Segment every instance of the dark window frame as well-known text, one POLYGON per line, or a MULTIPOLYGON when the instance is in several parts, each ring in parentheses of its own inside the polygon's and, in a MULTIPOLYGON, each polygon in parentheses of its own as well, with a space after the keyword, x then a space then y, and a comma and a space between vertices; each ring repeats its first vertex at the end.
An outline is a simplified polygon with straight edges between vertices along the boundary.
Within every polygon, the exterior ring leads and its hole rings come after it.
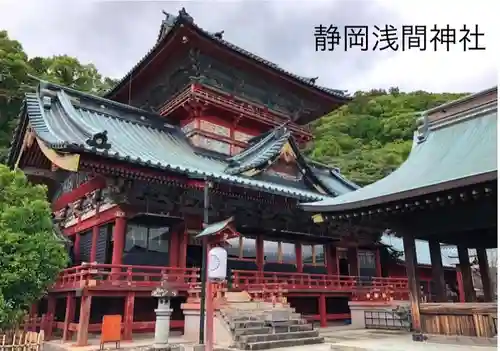
POLYGON ((302 261, 304 266, 309 266, 320 267, 327 266, 326 249, 326 245, 322 244, 321 244, 302 243, 301 245, 302 261), (311 249, 311 258, 312 262, 305 262, 304 255, 304 247, 310 247, 311 249), (323 253, 323 262, 315 262, 317 261, 316 252, 316 247, 322 247, 323 253))
MULTIPOLYGON (((168 254, 171 248, 171 234, 172 234, 170 226, 161 227, 142 225, 143 224, 128 223, 126 228, 125 235, 125 243, 123 251, 125 253, 131 252, 130 249, 127 249, 127 244, 130 240, 129 235, 129 230, 130 226, 141 227, 141 229, 146 229, 146 247, 140 246, 142 248, 147 252, 152 252, 168 254), (155 229, 160 229, 163 228, 167 228, 169 229, 158 236, 162 236, 168 233, 168 239, 161 241, 166 243, 166 251, 152 250, 150 246, 152 242, 151 237, 151 231, 155 229)), ((132 248, 136 245, 134 244, 132 248)))

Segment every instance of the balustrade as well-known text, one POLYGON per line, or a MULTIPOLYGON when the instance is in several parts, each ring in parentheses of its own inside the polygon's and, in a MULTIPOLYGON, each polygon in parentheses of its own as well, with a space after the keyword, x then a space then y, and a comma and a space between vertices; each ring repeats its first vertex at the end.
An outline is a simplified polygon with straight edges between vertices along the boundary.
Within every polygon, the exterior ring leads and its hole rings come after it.
MULTIPOLYGON (((270 292, 281 292, 305 291, 309 290, 330 292, 331 291, 353 294, 356 299, 369 300, 379 296, 394 296, 396 300, 408 295, 408 280, 404 278, 365 277, 300 273, 233 270, 227 288, 238 290, 246 290, 260 298, 270 292)), ((129 287, 157 287, 163 279, 172 283, 182 289, 196 291, 200 289, 200 268, 192 268, 101 264, 89 263, 63 270, 51 290, 76 289, 87 287, 98 288, 129 287)), ((224 285, 220 289, 226 289, 224 285)))
POLYGON ((63 270, 59 276, 52 289, 65 289, 91 287, 105 287, 116 286, 139 287, 154 287, 159 285, 162 280, 165 280, 179 286, 179 288, 188 288, 196 283, 199 279, 199 268, 186 268, 172 267, 150 266, 128 265, 96 264, 90 263, 63 270))

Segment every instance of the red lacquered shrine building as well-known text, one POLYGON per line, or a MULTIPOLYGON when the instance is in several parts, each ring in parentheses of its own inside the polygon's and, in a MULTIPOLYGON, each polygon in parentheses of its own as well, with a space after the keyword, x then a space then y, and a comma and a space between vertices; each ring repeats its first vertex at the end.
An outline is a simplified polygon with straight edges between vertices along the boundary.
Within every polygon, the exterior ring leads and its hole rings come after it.
POLYGON ((222 33, 209 33, 195 25, 192 18, 183 9, 178 16, 167 15, 155 46, 104 99, 42 81, 35 92, 27 95, 9 155, 9 165, 23 170, 32 181, 48 185, 57 226, 73 243, 71 267, 63 271, 45 299, 32 313, 54 315, 53 328, 67 341, 74 333, 78 345, 86 345, 88 332, 99 332, 103 315, 122 314, 124 339, 132 339, 132 332, 154 331, 156 301, 150 295, 162 277, 175 277, 181 295, 173 301, 172 328, 183 328, 182 304, 191 290, 198 287, 202 244, 193 238, 203 229, 203 190, 206 182, 210 182, 209 224, 232 217, 239 236, 228 241, 230 280, 229 289, 250 291, 256 282, 273 285, 280 284, 293 308, 324 326, 330 320, 349 318, 348 302, 362 280, 365 287, 390 285, 406 292, 407 278, 382 278, 382 264, 377 235, 359 228, 340 227, 335 230, 313 222, 309 214, 299 208, 298 203, 324 200, 357 189, 339 171, 310 161, 299 150, 312 136, 306 124, 348 102, 349 98, 340 91, 319 87, 314 80, 288 73, 280 67, 225 41, 222 33))

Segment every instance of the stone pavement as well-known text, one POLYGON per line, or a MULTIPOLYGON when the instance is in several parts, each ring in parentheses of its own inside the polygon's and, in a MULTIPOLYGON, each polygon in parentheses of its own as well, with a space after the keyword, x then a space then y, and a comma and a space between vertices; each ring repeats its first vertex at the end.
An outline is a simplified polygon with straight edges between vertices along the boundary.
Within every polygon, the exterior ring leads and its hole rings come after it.
MULTIPOLYGON (((368 330, 364 329, 352 330, 336 330, 332 328, 331 330, 323 330, 321 335, 325 337, 325 341, 328 346, 321 349, 308 347, 307 351, 324 351, 328 350, 349 351, 361 351, 365 350, 376 351, 470 351, 492 351, 498 349, 494 346, 480 346, 451 343, 417 342, 412 341, 411 334, 404 332, 395 332, 380 330, 368 330)), ((294 350, 298 351, 301 349, 295 348, 290 348, 290 351, 294 350)))
MULTIPOLYGON (((274 349, 278 351, 382 351, 491 351, 498 349, 494 346, 476 346, 468 344, 449 343, 445 344, 441 343, 425 342, 412 342, 410 333, 395 332, 379 330, 354 329, 348 325, 344 327, 338 327, 324 328, 320 329, 320 335, 326 339, 324 344, 290 347, 274 349)), ((91 345, 81 348, 77 348, 73 347, 69 344, 62 345, 56 341, 45 343, 44 347, 44 351, 94 351, 99 349, 98 340, 91 340, 91 345)), ((128 351, 146 351, 152 346, 152 337, 146 337, 138 338, 132 342, 125 342, 121 344, 121 349, 128 351)), ((175 336, 171 338, 172 343, 182 345, 181 350, 185 351, 189 351, 193 350, 193 343, 188 343, 179 336, 175 336)), ((110 343, 106 345, 106 350, 114 350, 115 345, 110 343)), ((230 347, 229 351, 236 351, 238 350, 230 347)))

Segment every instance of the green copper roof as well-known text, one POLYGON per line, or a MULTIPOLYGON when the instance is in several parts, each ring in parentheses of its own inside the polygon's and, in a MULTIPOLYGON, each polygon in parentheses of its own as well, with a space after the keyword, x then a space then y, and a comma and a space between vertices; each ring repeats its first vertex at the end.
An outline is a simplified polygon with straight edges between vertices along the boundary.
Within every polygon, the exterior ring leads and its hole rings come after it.
POLYGON ((307 211, 332 212, 356 209, 448 189, 484 181, 497 179, 497 100, 449 117, 438 119, 430 122, 424 117, 424 124, 415 135, 414 145, 408 159, 396 170, 385 178, 358 190, 335 198, 312 203, 307 203, 300 205, 307 211))
MULTIPOLYGON (((180 128, 167 123, 165 118, 133 107, 52 84, 42 82, 36 94, 27 94, 25 103, 29 122, 37 136, 53 149, 84 153, 93 153, 104 157, 128 162, 163 170, 168 170, 194 177, 200 177, 285 196, 293 197, 303 201, 311 201, 324 199, 329 197, 315 192, 288 185, 226 172, 228 165, 227 160, 205 156, 194 149, 180 128)), ((10 164, 14 154, 11 149, 10 164)), ((333 176, 331 182, 336 182, 333 176)))
POLYGON ((249 141, 250 146, 242 152, 232 157, 227 160, 229 164, 226 173, 233 174, 240 174, 251 169, 265 169, 278 159, 283 148, 288 143, 292 149, 296 156, 297 165, 301 172, 310 184, 314 184, 324 190, 331 195, 337 196, 353 190, 358 189, 357 185, 350 182, 340 175, 339 171, 324 165, 316 164, 306 159, 301 153, 292 135, 291 131, 287 128, 286 123, 260 136, 253 138, 249 141))
POLYGON ((234 220, 233 217, 231 217, 227 219, 222 221, 213 223, 206 226, 196 237, 197 238, 208 236, 210 236, 218 233, 223 230, 234 220))

